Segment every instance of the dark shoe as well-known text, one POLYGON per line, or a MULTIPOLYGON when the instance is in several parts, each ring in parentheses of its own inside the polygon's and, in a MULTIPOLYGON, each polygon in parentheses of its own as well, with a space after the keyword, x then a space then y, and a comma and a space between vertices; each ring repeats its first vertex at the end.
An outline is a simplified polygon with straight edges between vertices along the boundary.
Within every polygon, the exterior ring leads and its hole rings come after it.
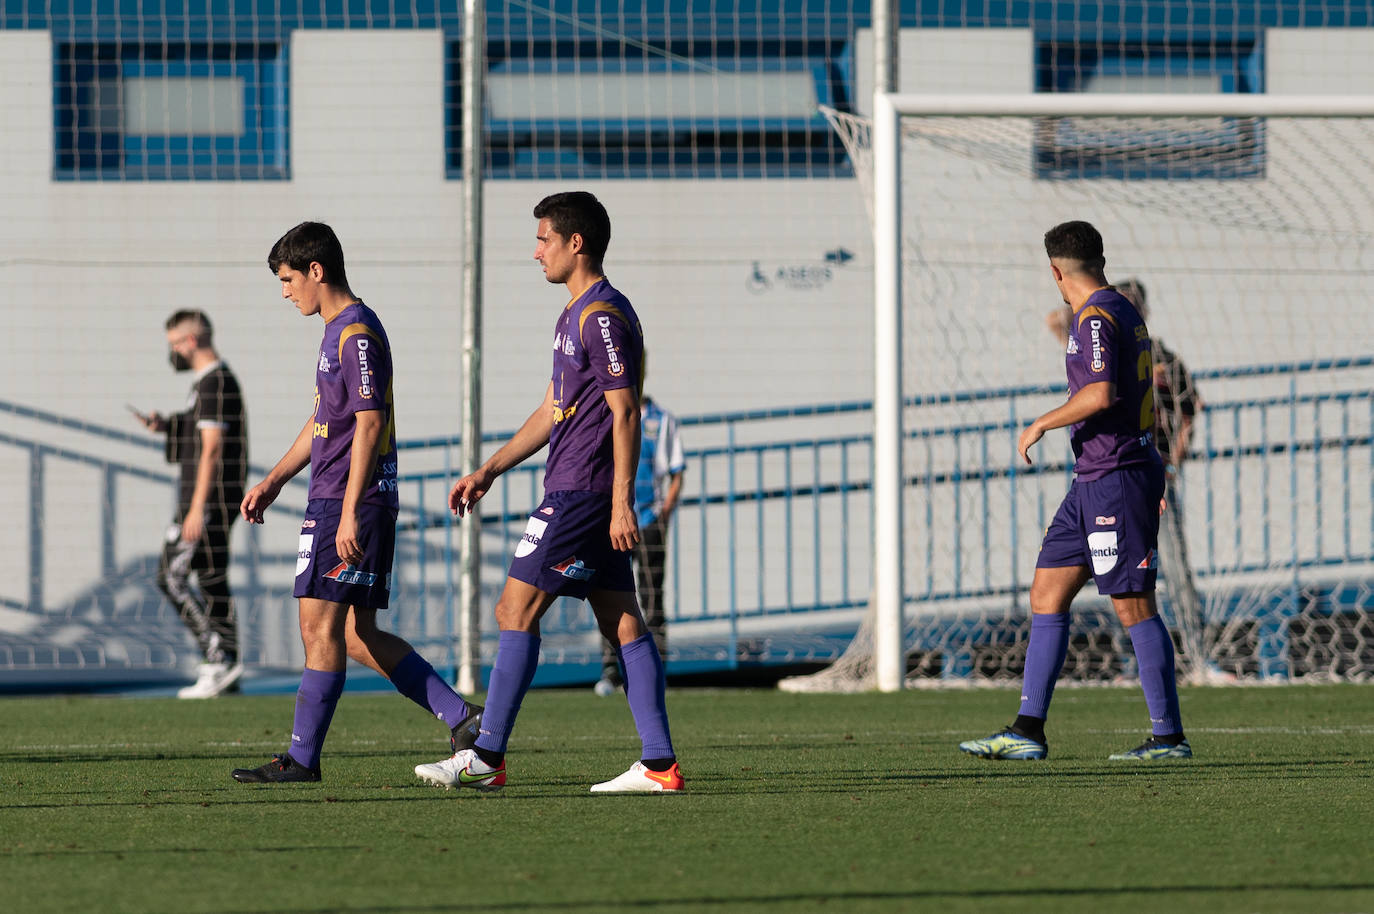
POLYGON ((475 742, 479 735, 484 706, 469 704, 470 714, 451 729, 451 750, 455 754, 462 750, 474 748, 475 742))
POLYGON ((1193 758, 1189 742, 1185 737, 1178 744, 1166 743, 1153 735, 1139 746, 1133 749, 1110 755, 1108 760, 1151 761, 1169 759, 1193 758))
POLYGON ((959 744, 960 750, 978 757, 988 759, 1041 760, 1047 758, 1047 744, 1030 739, 1015 732, 1009 727, 986 738, 964 741, 959 744))
POLYGON ((232 776, 235 780, 244 783, 320 782, 321 778, 321 770, 308 768, 298 763, 288 755, 278 755, 266 764, 254 769, 233 769, 232 776))

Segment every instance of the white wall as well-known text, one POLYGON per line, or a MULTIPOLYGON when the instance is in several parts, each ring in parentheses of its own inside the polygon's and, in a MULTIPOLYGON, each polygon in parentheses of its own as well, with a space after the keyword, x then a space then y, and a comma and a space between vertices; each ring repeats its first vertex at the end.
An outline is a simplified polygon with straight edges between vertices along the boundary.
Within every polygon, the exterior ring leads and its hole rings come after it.
MULTIPOLYGON (((351 285, 384 319, 396 354, 398 434, 404 438, 448 435, 460 429, 461 184, 444 175, 442 41, 438 32, 294 31, 290 49, 290 181, 62 182, 52 180, 50 37, 36 32, 0 33, 0 198, 9 217, 0 221, 0 293, 9 308, 9 355, 0 365, 0 398, 97 424, 137 431, 123 404, 167 411, 181 407, 188 384, 167 367, 163 320, 177 307, 203 307, 215 321, 217 348, 239 375, 247 395, 253 463, 270 464, 285 450, 311 409, 313 365, 322 328, 283 301, 265 258, 275 238, 304 218, 332 223, 345 246, 351 285)), ((566 298, 563 288, 548 287, 533 260, 533 206, 543 195, 577 185, 604 199, 614 222, 607 272, 640 311, 652 359, 648 390, 682 414, 868 397, 870 269, 862 204, 852 181, 496 182, 487 183, 484 424, 489 430, 514 429, 540 400, 548 379, 552 325, 566 298), (825 254, 842 246, 858 257, 841 267, 826 263, 825 254)), ((70 468, 49 470, 73 507, 47 515, 45 603, 53 608, 88 587, 99 562, 91 528, 101 494, 97 482, 70 468)), ((172 492, 152 483, 135 487, 147 510, 122 512, 119 559, 155 551, 171 511, 172 492)), ((261 531, 263 549, 290 552, 298 519, 285 510, 261 531)), ((0 447, 0 467, 10 470, 15 504, 24 504, 24 454, 0 447)), ((88 448, 91 439, 25 424, 17 430, 88 448)), ((0 540, 10 554, 25 554, 24 525, 13 525, 0 540)), ((115 447, 124 459, 162 470, 156 455, 115 447)), ((0 597, 23 599, 25 582, 14 579, 0 597)))
MULTIPOLYGON (((291 179, 259 182, 59 182, 52 179, 51 42, 44 32, 0 32, 0 295, 7 311, 7 355, 0 363, 0 399, 132 431, 123 403, 170 411, 184 401, 186 382, 167 368, 162 322, 175 308, 202 307, 215 319, 218 348, 239 374, 248 397, 253 462, 271 464, 290 442, 311 408, 311 376, 321 327, 284 302, 264 260, 272 242, 297 221, 331 222, 344 242, 353 289, 383 316, 396 354, 398 433, 404 438, 445 435, 460 429, 461 185, 444 177, 441 36, 436 32, 297 31, 290 36, 291 179)), ((1369 352, 1367 307, 1342 272, 1367 269, 1367 243, 1304 261, 1307 242, 1213 223, 1209 209, 1234 188, 1199 188, 1197 212, 1139 211, 1098 195, 1064 203, 1035 181, 937 154, 911 166, 913 228, 919 233, 908 325, 911 392, 1057 379, 1061 366, 1040 322, 1056 298, 1037 247, 1044 228, 1067 217, 1097 220, 1108 237, 1109 275, 1141 274, 1157 306, 1152 323, 1195 366, 1234 364, 1327 352, 1369 352), (1307 317, 1301 290, 1338 309, 1340 333, 1323 331, 1307 317)), ((855 181, 579 181, 606 201, 615 229, 606 269, 639 309, 652 355, 648 391, 682 414, 871 397, 871 260, 867 218, 855 181), (856 256, 845 265, 827 264, 824 254, 841 247, 856 256)), ((551 326, 566 295, 546 286, 532 258, 535 201, 572 183, 491 181, 486 185, 485 426, 513 429, 540 399, 548 376, 551 326)), ((901 88, 912 91, 1031 91, 1032 35, 1020 30, 906 30, 901 36, 901 88)), ((1270 91, 1343 92, 1374 85, 1368 32, 1276 31, 1267 38, 1270 91)), ((44 603, 54 607, 88 585, 95 568, 90 521, 101 497, 97 483, 72 470, 70 486, 56 478, 46 536, 51 563, 44 603)), ((171 508, 171 491, 148 482, 119 495, 147 508, 125 511, 117 548, 122 558, 154 551, 171 508)), ((295 543, 295 517, 284 511, 263 530, 263 549, 289 551, 295 543)), ((25 504, 22 454, 0 447, 10 505, 25 504)), ((869 105, 871 34, 857 44, 858 104, 869 105)), ((6 554, 25 554, 23 525, 11 524, 0 535, 6 554)), ((11 581, 0 597, 23 598, 23 581, 11 581)), ((128 459, 157 467, 151 456, 130 450, 128 459)), ((88 440, 54 433, 53 443, 88 440)))

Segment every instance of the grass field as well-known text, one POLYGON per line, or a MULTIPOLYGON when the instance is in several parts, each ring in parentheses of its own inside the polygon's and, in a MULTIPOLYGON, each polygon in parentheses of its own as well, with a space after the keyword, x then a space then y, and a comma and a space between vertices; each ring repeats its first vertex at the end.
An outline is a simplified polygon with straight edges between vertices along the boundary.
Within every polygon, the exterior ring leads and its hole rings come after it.
POLYGON ((1183 709, 1197 759, 1150 765, 1108 762, 1106 756, 1143 738, 1144 703, 1135 689, 1062 689, 1056 697, 1046 763, 986 762, 956 752, 956 740, 988 733, 1013 717, 1017 697, 1008 691, 912 692, 895 695, 805 696, 766 691, 677 690, 670 694, 676 741, 690 792, 679 796, 596 797, 587 785, 617 773, 635 759, 638 746, 623 701, 577 692, 534 692, 526 701, 508 758, 510 785, 493 797, 422 786, 410 769, 447 754, 446 730, 397 695, 346 695, 325 747, 323 785, 241 786, 227 776, 231 767, 258 764, 287 744, 292 697, 251 697, 196 703, 157 699, 29 698, 0 700, 0 912, 599 911, 1086 911, 1156 909, 1199 911, 1374 912, 1374 688, 1369 685, 1184 690, 1183 709))

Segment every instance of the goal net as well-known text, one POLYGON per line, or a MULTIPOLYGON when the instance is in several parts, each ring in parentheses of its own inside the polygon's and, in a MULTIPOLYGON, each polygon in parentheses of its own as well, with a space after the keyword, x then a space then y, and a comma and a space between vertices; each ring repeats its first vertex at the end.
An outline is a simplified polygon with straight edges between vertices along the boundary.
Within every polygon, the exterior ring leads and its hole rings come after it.
MULTIPOLYGON (((1072 456, 1064 430, 1046 435, 1026 468, 1015 455, 1016 436, 1029 421, 1064 400, 1064 311, 1046 264, 1041 235, 1052 225, 1073 219, 1090 220, 1105 236, 1108 280, 1140 288, 1155 349, 1156 395, 1175 465, 1160 532, 1160 607, 1178 648, 1180 675, 1192 682, 1370 678, 1374 673, 1371 502, 1371 346, 1366 321, 1374 228, 1373 99, 1288 96, 894 96, 900 142, 896 186, 874 166, 873 121, 853 114, 827 114, 847 147, 867 201, 898 202, 901 348, 901 502, 902 618, 898 648, 870 615, 841 659, 818 675, 783 681, 784 689, 844 691, 874 687, 875 658, 899 649, 908 685, 1015 682, 1021 675, 1029 629, 1028 589, 1041 536, 1071 480, 1072 456)), ((1133 678, 1133 651, 1106 598, 1090 582, 1075 603, 1066 681, 1109 682, 1133 678)))

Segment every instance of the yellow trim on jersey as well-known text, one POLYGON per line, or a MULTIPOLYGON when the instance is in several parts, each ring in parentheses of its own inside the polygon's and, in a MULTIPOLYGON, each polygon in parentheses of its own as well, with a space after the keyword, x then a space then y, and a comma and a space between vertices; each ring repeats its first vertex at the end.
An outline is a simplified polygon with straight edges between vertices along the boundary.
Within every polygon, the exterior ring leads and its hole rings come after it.
POLYGON ((579 319, 579 339, 581 339, 585 323, 589 317, 595 313, 605 312, 610 314, 617 319, 624 322, 624 317, 622 313, 612 305, 606 302, 599 301, 588 304, 583 310, 579 319))
POLYGON ((1085 319, 1092 315, 1104 318, 1115 325, 1117 321, 1110 313, 1097 306, 1088 307, 1087 303, 1095 293, 1106 290, 1116 290, 1113 286, 1108 285, 1093 289, 1073 313, 1074 324, 1075 328, 1079 327, 1085 319))
POLYGON ((364 323, 359 322, 348 325, 341 331, 339 341, 339 358, 342 362, 343 348, 345 344, 351 337, 360 333, 365 334, 380 345, 382 341, 374 331, 364 323))
POLYGON ((1105 319, 1114 325, 1116 324, 1115 318, 1108 312, 1097 306, 1090 306, 1082 309, 1076 316, 1075 327, 1081 327, 1082 322, 1091 316, 1097 316, 1105 319))
POLYGON ((1080 310, 1084 307, 1092 296, 1099 292, 1107 290, 1115 291, 1115 287, 1110 285, 1105 285, 1092 290, 1087 294, 1079 305, 1072 307, 1075 318, 1080 310))

